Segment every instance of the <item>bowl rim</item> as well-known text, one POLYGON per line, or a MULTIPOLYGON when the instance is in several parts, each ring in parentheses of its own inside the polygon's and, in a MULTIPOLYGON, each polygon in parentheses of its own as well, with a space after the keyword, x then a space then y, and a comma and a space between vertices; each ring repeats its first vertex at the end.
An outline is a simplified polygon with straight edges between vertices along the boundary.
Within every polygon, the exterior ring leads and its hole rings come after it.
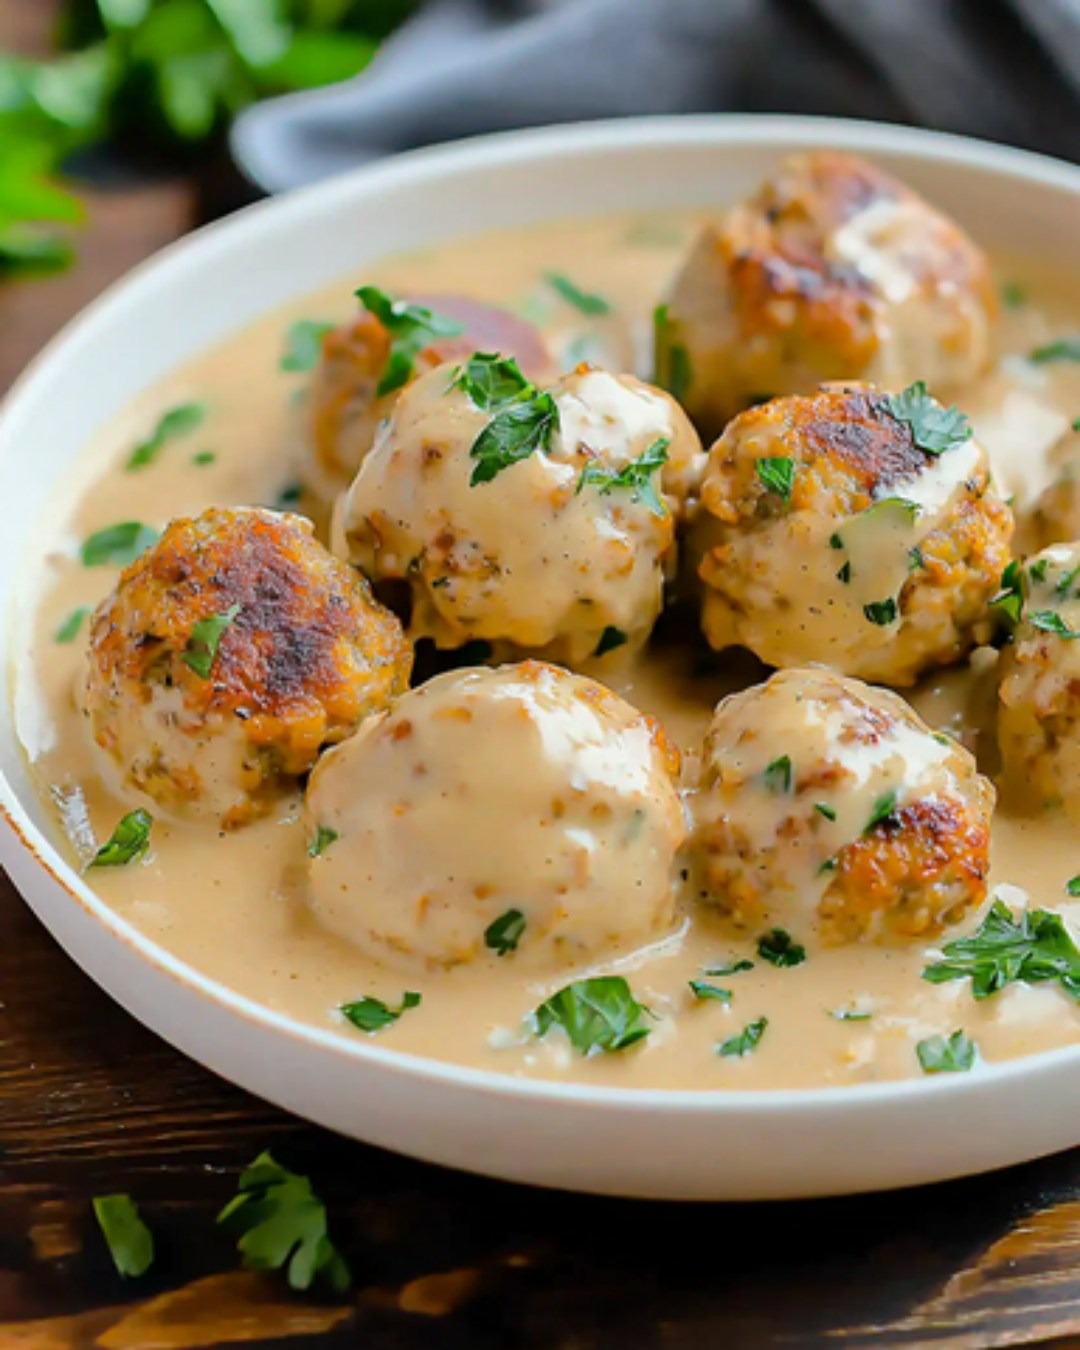
MULTIPOLYGON (((166 270, 197 272, 205 250, 230 244, 237 236, 285 232, 314 212, 327 212, 360 189, 362 195, 431 179, 442 186, 457 168, 492 169, 524 157, 535 162, 688 146, 783 148, 823 146, 859 153, 897 153, 1061 190, 1080 201, 1080 168, 1045 155, 953 134, 853 119, 764 114, 714 114, 697 116, 661 116, 578 123, 490 134, 412 151, 253 204, 178 239, 136 265, 86 306, 33 358, 0 401, 0 443, 25 400, 61 370, 70 350, 93 337, 96 327, 143 303, 141 291, 166 270)), ((716 1086, 687 1089, 626 1087, 531 1078, 434 1059, 303 1022, 261 1004, 209 977, 152 940, 102 900, 31 819, 7 774, 0 770, 0 814, 16 844, 113 939, 125 945, 149 966, 228 1014, 337 1058, 343 1067, 355 1060, 431 1083, 457 1087, 493 1097, 552 1101, 617 1111, 759 1116, 792 1110, 826 1115, 865 1106, 887 1107, 930 1094, 977 1094, 1007 1080, 1015 1086, 1044 1071, 1080 1065, 1080 1045, 1060 1047, 980 1066, 978 1073, 807 1088, 745 1089, 716 1086)))

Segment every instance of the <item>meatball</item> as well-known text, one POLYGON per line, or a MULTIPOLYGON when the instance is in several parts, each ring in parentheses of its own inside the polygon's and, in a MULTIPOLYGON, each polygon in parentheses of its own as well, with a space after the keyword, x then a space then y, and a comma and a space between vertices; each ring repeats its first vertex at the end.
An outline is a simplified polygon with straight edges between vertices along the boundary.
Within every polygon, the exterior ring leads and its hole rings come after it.
POLYGON ((520 665, 450 671, 414 690, 321 760, 309 782, 306 811, 310 843, 309 892, 312 906, 324 925, 378 958, 413 969, 448 967, 488 956, 545 968, 596 961, 665 936, 675 925, 674 868, 686 829, 675 781, 679 756, 655 721, 594 681, 544 663, 528 661, 520 665))
POLYGON ((1026 534, 1035 549, 1080 539, 1080 425, 1059 440, 1050 452, 1049 461, 1054 476, 1035 502, 1026 522, 1026 534))
MULTIPOLYGON (((399 387, 379 395, 378 388, 390 358, 391 336, 380 319, 366 309, 359 317, 327 335, 311 389, 309 437, 313 459, 308 468, 309 485, 328 500, 347 487, 373 444, 379 424, 390 414, 399 394, 399 387)), ((499 350, 515 357, 529 377, 542 380, 554 374, 554 364, 538 328, 506 311, 455 296, 422 296, 413 302, 461 326, 463 332, 455 336, 436 336, 413 358, 411 379, 444 361, 463 358, 475 350, 499 350)))
POLYGON ((375 583, 406 582, 411 600, 410 634, 450 649, 476 639, 574 664, 594 654, 646 639, 661 609, 664 581, 675 565, 675 519, 691 512, 704 459, 696 433, 671 397, 631 377, 580 367, 544 392, 525 381, 513 362, 477 354, 461 368, 447 365, 431 371, 405 390, 345 499, 337 532, 349 556, 375 583))
POLYGON ((817 668, 781 671, 765 682, 721 701, 706 736, 698 789, 692 800, 691 858, 701 895, 745 926, 780 925, 828 944, 922 937, 960 919, 985 899, 994 788, 977 771, 973 755, 945 735, 932 732, 898 695, 817 668))
POLYGON ((896 397, 862 385, 826 387, 815 395, 776 400, 737 416, 711 450, 702 490, 702 512, 696 540, 704 586, 702 623, 714 649, 743 644, 768 664, 781 667, 820 662, 847 674, 898 686, 912 683, 926 668, 959 660, 981 634, 987 603, 1009 558, 1012 515, 992 486, 988 460, 961 413, 944 409, 917 384, 896 397))
POLYGON ((241 826, 265 811, 313 765, 322 747, 346 738, 364 717, 383 708, 407 687, 413 656, 396 618, 373 600, 367 584, 314 540, 310 521, 257 509, 210 510, 195 518, 174 520, 155 545, 127 568, 92 620, 84 706, 95 741, 120 771, 125 787, 135 787, 178 816, 217 817, 226 828, 241 826))
POLYGON ((855 378, 899 388, 918 378, 945 389, 967 382, 988 364, 996 303, 988 259, 956 225, 882 170, 853 155, 818 151, 786 159, 753 198, 732 208, 722 223, 704 228, 676 279, 667 304, 657 312, 657 382, 673 390, 704 433, 716 434, 736 412, 764 398, 809 391, 822 380, 855 378))
POLYGON ((1015 564, 1006 575, 1003 596, 1023 605, 1012 642, 1003 651, 1000 662, 998 736, 1002 764, 1001 787, 1004 800, 1012 808, 1030 815, 1043 811, 1062 812, 1080 822, 1080 542, 1049 547, 1022 566, 1015 564))

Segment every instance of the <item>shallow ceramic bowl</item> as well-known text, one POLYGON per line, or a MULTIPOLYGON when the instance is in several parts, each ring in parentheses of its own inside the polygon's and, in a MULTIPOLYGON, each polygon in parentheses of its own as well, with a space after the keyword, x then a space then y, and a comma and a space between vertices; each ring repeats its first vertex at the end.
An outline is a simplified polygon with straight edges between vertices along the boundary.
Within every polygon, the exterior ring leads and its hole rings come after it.
MULTIPOLYGON (((606 1193, 670 1198, 733 1199, 794 1197, 909 1185, 994 1168, 1080 1143, 1080 1047, 1060 1050, 951 1077, 809 1091, 754 1092, 629 1090, 526 1081, 422 1059, 292 1021, 237 995, 170 956, 99 902, 59 849, 56 827, 35 793, 12 729, 9 640, 0 678, 0 858, 34 911, 75 960, 137 1018, 210 1069, 285 1108, 361 1140, 430 1160, 514 1180, 606 1193)), ((732 117, 636 121, 506 135, 409 155, 252 208, 168 248, 107 293, 54 341, 13 390, 0 415, 4 526, 0 534, 0 603, 10 612, 19 578, 40 556, 35 525, 86 440, 121 406, 178 364, 262 314, 392 252, 429 245, 451 236, 580 214, 724 205, 753 187, 781 155, 802 147, 836 147, 870 155, 959 219, 989 249, 1071 260, 1080 228, 1080 170, 1015 151, 933 134, 845 122, 732 117)))

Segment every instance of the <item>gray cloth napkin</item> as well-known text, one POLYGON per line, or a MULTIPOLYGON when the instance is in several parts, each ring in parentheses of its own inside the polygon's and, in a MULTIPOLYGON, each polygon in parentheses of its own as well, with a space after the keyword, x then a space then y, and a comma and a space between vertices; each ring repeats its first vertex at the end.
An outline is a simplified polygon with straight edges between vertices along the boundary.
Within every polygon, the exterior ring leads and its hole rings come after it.
POLYGON ((268 191, 279 191, 345 170, 372 158, 422 145, 500 129, 618 116, 715 110, 828 114, 914 123, 1006 142, 1080 159, 1080 0, 430 0, 386 45, 366 72, 342 85, 259 104, 240 117, 233 130, 234 157, 250 178, 268 191))

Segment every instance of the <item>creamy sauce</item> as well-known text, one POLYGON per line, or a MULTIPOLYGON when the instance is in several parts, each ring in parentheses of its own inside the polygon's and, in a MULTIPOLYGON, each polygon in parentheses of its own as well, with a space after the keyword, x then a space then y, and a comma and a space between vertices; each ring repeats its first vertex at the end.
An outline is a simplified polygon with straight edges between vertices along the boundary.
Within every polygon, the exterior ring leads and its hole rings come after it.
MULTIPOLYGON (((365 994, 397 1004, 405 987, 421 991, 423 1003, 380 1033, 380 1043, 401 1050, 512 1074, 624 1086, 711 1089, 805 1087, 900 1078, 920 1073, 913 1045, 927 1036, 963 1028, 990 1062, 1080 1040, 1080 1009, 1055 987, 1013 985, 991 1000, 976 1004, 966 981, 934 986, 919 978, 930 949, 919 944, 818 949, 790 922, 794 937, 811 949, 804 965, 778 970, 756 959, 753 938, 720 916, 696 910, 671 937, 599 969, 622 972, 657 1017, 648 1039, 627 1053, 581 1059, 560 1034, 532 1040, 522 1023, 539 1002, 585 970, 538 972, 492 956, 441 974, 407 975, 377 963, 317 924, 305 903, 305 839, 299 796, 274 816, 226 836, 208 825, 155 822, 151 855, 136 865, 91 873, 96 890, 118 913, 179 958, 258 1002, 302 1021, 358 1036, 335 1009, 365 994), (739 955, 755 960, 754 969, 714 981, 732 990, 731 1005, 694 1001, 686 985, 702 968, 739 955), (756 1052, 739 1058, 717 1056, 716 1045, 763 1015, 770 1025, 756 1052), (829 1015, 841 1010, 872 1014, 869 1020, 845 1021, 829 1015)), ((74 643, 56 643, 55 634, 76 606, 95 606, 115 581, 116 569, 81 565, 77 544, 97 529, 128 519, 159 527, 170 517, 234 503, 273 505, 298 476, 303 377, 278 371, 285 328, 297 317, 342 321, 353 312, 352 277, 245 330, 139 398, 90 445, 43 526, 41 553, 27 565, 41 592, 30 626, 17 645, 16 711, 19 734, 73 860, 84 864, 134 802, 106 785, 72 693, 82 674, 85 623, 74 643), (191 400, 208 404, 208 419, 194 433, 168 441, 156 463, 130 473, 123 464, 163 410, 191 400)), ((456 292, 514 308, 543 327, 563 368, 585 360, 647 375, 650 314, 696 230, 695 217, 668 216, 569 223, 475 239, 385 262, 363 278, 393 291, 456 292), (611 315, 588 319, 574 311, 543 279, 558 271, 613 303, 611 315)), ((1005 492, 1027 503, 1044 483, 1044 451, 1080 410, 1080 366, 1034 366, 1018 358, 1037 344, 1080 327, 1080 292, 1010 267, 1000 275, 1023 284, 1034 300, 1003 315, 999 364, 964 400, 1005 492)), ((684 753, 684 773, 694 775, 698 750, 717 698, 763 676, 753 661, 736 655, 717 658, 679 635, 641 655, 605 660, 601 677, 637 706, 658 715, 684 753)), ((1042 904, 1080 921, 1080 906, 1065 897, 1064 883, 1080 870, 1080 850, 1066 825, 1011 817, 999 809, 994 822, 993 882, 1010 904, 1042 904)), ((931 725, 961 736, 992 772, 994 750, 984 722, 993 704, 992 653, 979 653, 971 665, 927 681, 910 699, 931 725)), ((927 482, 926 518, 931 520, 951 485, 927 482)), ((908 548, 909 519, 899 517, 896 546, 908 548)))

